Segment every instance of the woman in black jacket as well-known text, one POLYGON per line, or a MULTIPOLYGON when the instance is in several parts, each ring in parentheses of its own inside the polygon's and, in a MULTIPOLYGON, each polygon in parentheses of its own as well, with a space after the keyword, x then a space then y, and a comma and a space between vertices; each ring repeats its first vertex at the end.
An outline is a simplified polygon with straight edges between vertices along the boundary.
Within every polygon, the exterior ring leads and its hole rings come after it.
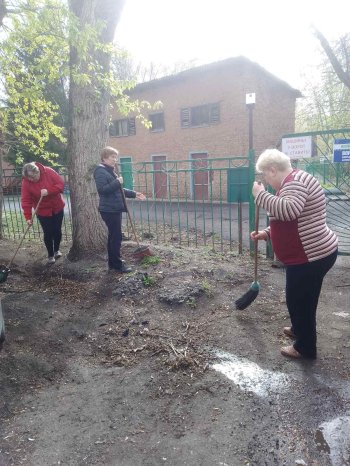
POLYGON ((116 270, 122 273, 128 273, 132 271, 121 258, 120 252, 122 239, 122 212, 125 212, 125 207, 120 189, 124 189, 125 196, 128 198, 136 198, 140 200, 145 200, 146 198, 143 194, 135 191, 122 188, 122 177, 118 177, 114 170, 117 163, 118 155, 118 151, 112 147, 107 146, 101 152, 101 162, 96 168, 94 172, 94 177, 99 197, 99 211, 103 220, 106 224, 108 229, 108 262, 109 270, 116 270))

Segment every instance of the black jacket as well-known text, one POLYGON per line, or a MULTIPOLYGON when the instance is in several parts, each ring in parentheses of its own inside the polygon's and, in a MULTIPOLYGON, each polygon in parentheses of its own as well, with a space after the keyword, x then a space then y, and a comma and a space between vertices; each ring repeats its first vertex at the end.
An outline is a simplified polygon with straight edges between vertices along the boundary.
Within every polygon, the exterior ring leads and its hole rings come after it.
MULTIPOLYGON (((125 208, 121 192, 121 187, 113 168, 102 163, 97 166, 94 172, 94 177, 98 193, 100 198, 99 203, 99 212, 125 212, 125 208)), ((132 190, 124 189, 125 196, 129 198, 136 198, 136 192, 132 190)))

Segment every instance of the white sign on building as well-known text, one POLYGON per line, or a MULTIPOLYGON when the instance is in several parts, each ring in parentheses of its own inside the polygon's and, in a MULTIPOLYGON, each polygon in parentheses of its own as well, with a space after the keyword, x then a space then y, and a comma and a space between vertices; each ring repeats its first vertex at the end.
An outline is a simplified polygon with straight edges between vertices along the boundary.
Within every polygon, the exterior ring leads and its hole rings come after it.
POLYGON ((295 159, 312 157, 312 136, 297 136, 293 137, 282 138, 282 152, 291 157, 291 159, 295 159))

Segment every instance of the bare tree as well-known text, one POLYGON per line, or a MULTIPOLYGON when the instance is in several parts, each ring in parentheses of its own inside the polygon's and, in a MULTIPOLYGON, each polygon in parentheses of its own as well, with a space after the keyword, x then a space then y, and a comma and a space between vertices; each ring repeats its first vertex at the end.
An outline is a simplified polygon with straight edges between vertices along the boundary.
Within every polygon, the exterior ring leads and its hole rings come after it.
MULTIPOLYGON (((109 126, 109 113, 110 95, 106 87, 95 79, 97 74, 96 70, 91 70, 91 58, 99 66, 101 71, 107 73, 110 67, 110 54, 105 50, 97 49, 92 47, 87 56, 80 54, 78 46, 72 43, 70 47, 70 68, 71 72, 69 104, 70 114, 70 131, 68 141, 69 180, 72 204, 73 232, 73 243, 69 254, 70 258, 76 260, 100 249, 105 240, 104 232, 97 209, 97 195, 92 174, 101 150, 107 143, 109 126), (84 75, 88 78, 84 81, 76 78, 77 70, 80 76, 84 75)), ((101 22, 105 23, 98 38, 103 45, 112 42, 116 28, 125 0, 69 0, 70 11, 77 17, 77 33, 85 31, 90 27, 95 29, 101 22)))
POLYGON ((347 46, 347 42, 344 37, 343 39, 340 39, 341 44, 345 58, 344 64, 341 63, 336 54, 334 50, 331 46, 328 41, 325 37, 318 29, 314 27, 314 35, 319 41, 331 64, 336 74, 341 82, 343 82, 350 90, 350 50, 347 46))

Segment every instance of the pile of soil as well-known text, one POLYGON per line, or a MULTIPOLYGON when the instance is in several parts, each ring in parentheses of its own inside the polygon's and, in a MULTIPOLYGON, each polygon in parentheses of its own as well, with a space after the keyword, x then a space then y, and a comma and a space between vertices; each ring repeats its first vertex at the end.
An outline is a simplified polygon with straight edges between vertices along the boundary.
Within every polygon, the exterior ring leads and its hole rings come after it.
MULTIPOLYGON (((50 267, 46 265, 42 245, 28 243, 20 251, 12 271, 0 289, 6 324, 6 342, 0 356, 0 465, 156 465, 160 464, 189 465, 337 464, 334 454, 326 440, 315 437, 321 424, 336 414, 347 416, 350 400, 349 364, 348 261, 342 258, 326 278, 318 312, 319 358, 314 362, 287 360, 279 354, 280 345, 289 344, 281 329, 289 324, 284 299, 284 271, 271 268, 271 262, 260 256, 259 275, 261 290, 256 300, 244 311, 235 310, 234 301, 249 289, 252 279, 253 263, 248 254, 239 256, 228 250, 223 255, 204 247, 196 249, 167 245, 153 247, 157 258, 136 263, 132 254, 134 243, 124 243, 122 256, 135 268, 132 274, 108 273, 104 257, 69 263, 65 256, 50 267), (292 380, 287 391, 275 392, 271 389, 266 398, 257 397, 253 388, 241 386, 213 369, 222 351, 248 362, 272 374, 281 372, 292 380), (329 387, 328 380, 336 381, 337 390, 329 387)), ((16 245, 2 240, 0 262, 6 263, 16 245)))

